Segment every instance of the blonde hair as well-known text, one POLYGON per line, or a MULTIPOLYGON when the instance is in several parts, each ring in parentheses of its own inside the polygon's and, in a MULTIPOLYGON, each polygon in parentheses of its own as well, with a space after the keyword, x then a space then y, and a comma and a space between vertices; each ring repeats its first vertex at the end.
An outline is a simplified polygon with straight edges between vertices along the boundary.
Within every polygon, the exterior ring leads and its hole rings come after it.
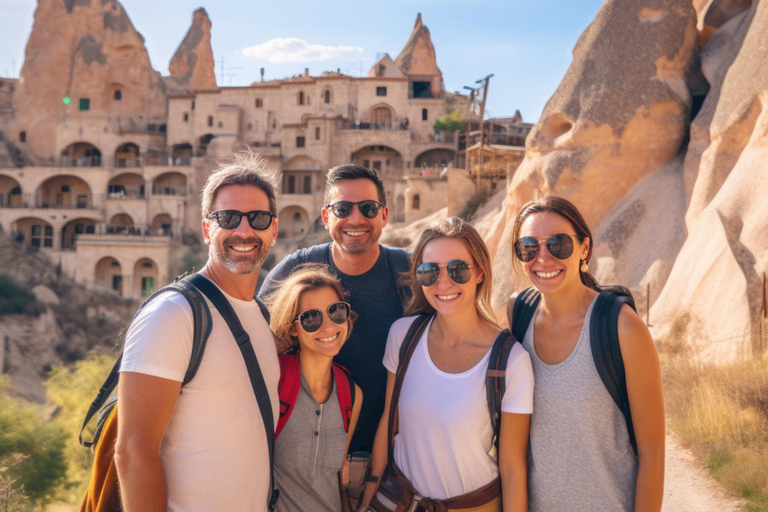
POLYGON ((205 220, 212 211, 212 207, 219 189, 227 185, 254 186, 264 191, 268 198, 270 210, 273 214, 277 214, 276 197, 276 183, 274 175, 267 167, 267 161, 257 154, 248 150, 235 153, 231 162, 220 164, 220 168, 209 176, 203 188, 201 195, 201 202, 202 216, 205 220))
POLYGON ((425 247, 430 241, 441 238, 454 238, 462 242, 474 260, 477 269, 483 273, 483 280, 476 285, 475 305, 479 316, 493 325, 497 324, 491 305, 492 271, 491 260, 486 246, 480 235, 469 223, 458 217, 452 217, 433 222, 421 235, 411 258, 411 269, 408 275, 408 280, 413 296, 406 305, 404 314, 407 316, 425 313, 432 314, 436 311, 428 301, 421 286, 416 279, 416 268, 421 264, 425 247))
MULTIPOLYGON (((275 290, 265 301, 271 313, 270 327, 280 341, 289 347, 298 345, 298 338, 290 334, 295 319, 299 314, 299 301, 303 293, 324 288, 330 288, 338 294, 340 300, 346 300, 346 293, 337 277, 329 273, 327 265, 309 263, 298 266, 289 277, 277 284, 275 290)), ((347 338, 351 332, 355 315, 351 314, 348 323, 347 338)))

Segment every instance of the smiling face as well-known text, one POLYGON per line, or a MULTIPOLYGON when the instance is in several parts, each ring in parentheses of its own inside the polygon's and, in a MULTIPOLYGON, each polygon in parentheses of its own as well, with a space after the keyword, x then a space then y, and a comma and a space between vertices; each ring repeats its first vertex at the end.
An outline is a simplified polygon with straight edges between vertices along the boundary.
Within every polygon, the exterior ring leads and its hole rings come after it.
MULTIPOLYGON (((380 208, 377 214, 373 219, 369 219, 362 215, 357 205, 353 209, 351 215, 344 219, 337 218, 330 209, 323 207, 322 212, 322 219, 334 242, 345 252, 352 254, 360 254, 371 250, 378 242, 382 232, 388 221, 388 208, 384 206, 380 208)), ((347 201, 356 202, 368 200, 379 201, 378 191, 376 185, 368 179, 341 180, 333 186, 329 194, 329 204, 341 201, 347 201)))
POLYGON ((301 326, 298 320, 294 322, 290 334, 298 338, 301 351, 312 352, 322 356, 333 357, 338 353, 347 338, 349 327, 349 321, 342 324, 335 324, 328 316, 327 309, 331 304, 342 300, 332 288, 328 286, 303 292, 300 297, 296 316, 310 309, 317 309, 323 313, 323 323, 320 329, 312 333, 306 332, 301 326))
POLYGON ((581 244, 575 236, 575 229, 567 219, 555 213, 547 212, 530 214, 521 224, 519 237, 533 237, 539 240, 539 249, 537 255, 532 261, 522 264, 525 271, 534 286, 543 293, 554 293, 581 283, 579 272, 581 261, 588 256, 590 239, 586 238, 581 244), (546 247, 546 239, 553 235, 562 233, 573 235, 574 250, 570 257, 563 260, 553 257, 546 247))
POLYGON ((468 307, 475 311, 477 285, 483 280, 483 273, 478 269, 474 259, 465 245, 459 239, 443 237, 431 240, 424 247, 420 263, 429 262, 437 263, 440 267, 440 276, 434 285, 427 287, 422 286, 423 292, 428 302, 438 314, 449 315, 466 311, 468 307), (457 283, 449 277, 445 266, 453 259, 460 259, 468 263, 471 267, 471 277, 468 282, 463 284, 457 283))
MULTIPOLYGON (((258 271, 275 242, 277 234, 277 219, 273 219, 272 225, 265 230, 255 230, 249 224, 247 218, 243 217, 238 227, 231 230, 221 228, 215 219, 204 219, 202 224, 205 243, 211 246, 210 257, 211 262, 235 274, 249 274, 258 271)), ((211 211, 224 210, 238 210, 242 212, 257 210, 270 211, 268 195, 258 187, 247 185, 227 185, 218 190, 211 211)))

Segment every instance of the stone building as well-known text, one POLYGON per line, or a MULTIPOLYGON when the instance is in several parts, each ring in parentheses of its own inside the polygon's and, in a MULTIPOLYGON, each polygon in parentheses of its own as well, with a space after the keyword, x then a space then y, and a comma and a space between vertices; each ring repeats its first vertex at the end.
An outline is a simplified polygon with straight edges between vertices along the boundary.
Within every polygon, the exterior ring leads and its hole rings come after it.
POLYGON ((407 178, 424 170, 454 164, 457 148, 454 134, 433 133, 434 118, 445 113, 447 96, 429 33, 419 14, 409 39, 395 60, 385 53, 365 77, 351 77, 337 71, 255 83, 245 87, 216 87, 210 32, 211 23, 204 9, 194 11, 192 24, 169 65, 170 76, 162 76, 151 67, 144 41, 117 0, 39 0, 20 78, 0 80, 0 231, 49 253, 70 276, 87 285, 111 289, 125 297, 140 298, 169 280, 172 262, 185 234, 200 231, 199 191, 216 162, 247 146, 266 157, 280 180, 279 212, 281 244, 295 244, 308 233, 321 210, 325 172, 333 166, 354 161, 378 171, 385 181, 392 219, 399 222, 406 219, 407 178))

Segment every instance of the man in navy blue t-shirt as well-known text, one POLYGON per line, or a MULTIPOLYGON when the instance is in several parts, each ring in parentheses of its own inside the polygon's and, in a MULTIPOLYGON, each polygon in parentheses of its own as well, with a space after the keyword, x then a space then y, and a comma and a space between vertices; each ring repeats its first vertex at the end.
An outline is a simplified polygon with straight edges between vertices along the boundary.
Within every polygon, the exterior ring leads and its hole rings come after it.
POLYGON ((384 185, 376 173, 362 166, 347 164, 330 169, 327 178, 322 219, 334 242, 298 250, 285 258, 270 272, 261 287, 259 297, 263 299, 298 266, 305 263, 321 263, 329 265, 331 272, 338 276, 344 289, 349 293, 348 299, 353 310, 359 315, 350 336, 334 360, 349 369, 355 382, 360 386, 364 398, 357 428, 349 451, 371 451, 374 437, 383 411, 387 372, 382 363, 388 332, 392 323, 403 315, 403 304, 408 293, 407 288, 397 286, 396 278, 410 270, 409 254, 405 250, 380 245, 378 241, 389 218, 384 185))

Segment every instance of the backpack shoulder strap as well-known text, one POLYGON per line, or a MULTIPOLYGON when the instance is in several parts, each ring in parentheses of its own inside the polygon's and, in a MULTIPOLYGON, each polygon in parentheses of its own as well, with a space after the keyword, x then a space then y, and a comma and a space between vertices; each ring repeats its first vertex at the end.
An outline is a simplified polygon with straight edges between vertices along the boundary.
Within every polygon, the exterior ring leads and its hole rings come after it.
POLYGON ((516 339, 522 343, 529 326, 541 299, 541 294, 535 287, 529 287, 519 294, 516 298, 512 307, 511 314, 508 306, 508 315, 511 316, 510 322, 510 330, 516 339))
POLYGON ((256 296, 254 296, 254 299, 257 303, 260 309, 262 314, 268 325, 271 323, 271 316, 269 311, 265 304, 256 296))
POLYGON ((603 290, 597 298, 592 313, 590 321, 590 341, 594 363, 598 373, 606 389, 624 416, 631 445, 637 455, 637 448, 627 390, 625 369, 619 343, 618 328, 618 318, 622 305, 631 302, 631 296, 617 295, 603 290))
POLYGON ((390 402, 390 406, 388 422, 388 454, 391 460, 394 435, 394 426, 398 400, 400 392, 407 368, 420 338, 423 334, 429 323, 433 315, 425 314, 421 314, 415 318, 407 332, 400 348, 399 361, 392 396, 390 402))
POLYGON ((506 386, 506 371, 508 359, 514 344, 518 342, 509 330, 503 330, 497 337, 492 347, 486 375, 486 394, 490 415, 491 423, 493 431, 493 444, 498 455, 501 410, 501 406, 506 386))
MULTIPOLYGON (((210 311, 207 304, 199 290, 189 283, 188 276, 156 291, 143 301, 133 317, 134 321, 140 311, 161 295, 168 292, 176 292, 181 294, 189 303, 193 316, 193 341, 192 352, 182 386, 192 380, 198 370, 212 326, 210 311)), ((122 351, 86 414, 79 436, 79 443, 86 447, 92 447, 98 439, 98 431, 91 441, 83 441, 83 432, 90 421, 101 409, 105 405, 117 386, 122 358, 122 351)))
POLYGON ((290 417, 296 402, 300 388, 300 366, 297 354, 283 354, 278 357, 280 366, 280 377, 278 386, 280 405, 279 417, 275 432, 275 438, 277 438, 290 417))
POLYGON ((381 247, 386 251, 396 287, 399 297, 404 308, 413 295, 410 287, 400 281, 402 276, 410 271, 411 264, 409 251, 383 246, 381 247))
POLYGON ((336 386, 338 399, 341 411, 345 431, 349 433, 350 424, 352 419, 355 397, 355 384, 349 371, 344 367, 334 362, 332 366, 334 379, 336 386))
POLYGON ((253 390, 265 427, 268 448, 270 469, 270 488, 272 492, 269 504, 269 511, 274 510, 279 494, 274 485, 273 465, 274 461, 274 421, 269 393, 257 358, 248 334, 244 329, 237 315, 227 299, 215 284, 200 274, 195 274, 189 277, 191 282, 208 297, 220 313, 227 324, 240 350, 246 366, 253 390))

